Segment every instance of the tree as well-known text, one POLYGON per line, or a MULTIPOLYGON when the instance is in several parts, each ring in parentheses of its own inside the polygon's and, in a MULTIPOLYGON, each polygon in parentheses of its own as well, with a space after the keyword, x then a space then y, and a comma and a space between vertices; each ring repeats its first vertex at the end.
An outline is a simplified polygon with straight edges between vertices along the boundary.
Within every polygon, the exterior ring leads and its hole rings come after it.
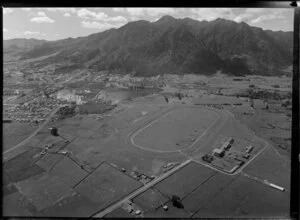
POLYGON ((166 102, 168 103, 169 101, 168 97, 164 96, 166 102))
POLYGON ((179 208, 184 208, 184 207, 180 198, 180 197, 176 195, 172 195, 172 200, 171 198, 173 206, 179 208))
POLYGON ((59 136, 57 128, 53 127, 54 128, 50 128, 50 131, 53 136, 59 136))
POLYGON ((179 100, 182 100, 182 96, 181 93, 178 93, 177 96, 179 100))

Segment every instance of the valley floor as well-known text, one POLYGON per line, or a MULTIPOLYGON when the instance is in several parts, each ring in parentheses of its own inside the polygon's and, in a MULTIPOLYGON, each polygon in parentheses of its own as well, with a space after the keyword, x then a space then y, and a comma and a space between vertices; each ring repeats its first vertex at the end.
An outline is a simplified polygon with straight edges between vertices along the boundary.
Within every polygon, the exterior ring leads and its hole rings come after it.
MULTIPOLYGON (((183 79, 183 84, 172 84, 163 91, 150 93, 144 96, 124 97, 119 100, 114 108, 101 113, 93 110, 93 114, 77 114, 61 120, 51 121, 24 145, 4 154, 3 212, 4 216, 83 217, 132 217, 136 216, 149 217, 257 217, 276 216, 284 218, 289 216, 290 176, 290 121, 289 110, 277 104, 271 105, 269 110, 264 109, 263 99, 255 99, 252 109, 247 99, 218 93, 229 93, 228 89, 219 89, 221 76, 215 78, 199 79, 210 85, 210 89, 185 89, 181 87, 190 79, 183 79), (249 158, 236 172, 227 173, 218 168, 203 162, 202 155, 210 153, 227 137, 232 137, 239 143, 252 143, 255 147, 249 158), (180 196, 184 208, 177 208, 172 205, 172 195, 180 196), (51 136, 48 127, 58 127, 60 136, 51 136), (270 183, 283 187, 284 191, 271 187, 270 183), (185 94, 180 100, 176 95, 178 91, 185 94), (176 170, 179 165, 187 161, 191 161, 176 170), (128 197, 130 201, 122 201, 128 197)), ((4 150, 23 140, 12 139, 14 135, 29 136, 32 130, 19 128, 27 131, 24 135, 17 130, 5 135, 4 150)), ((234 150, 244 150, 245 146, 236 146, 234 150)), ((114 93, 113 97, 114 101, 119 97, 114 93)))

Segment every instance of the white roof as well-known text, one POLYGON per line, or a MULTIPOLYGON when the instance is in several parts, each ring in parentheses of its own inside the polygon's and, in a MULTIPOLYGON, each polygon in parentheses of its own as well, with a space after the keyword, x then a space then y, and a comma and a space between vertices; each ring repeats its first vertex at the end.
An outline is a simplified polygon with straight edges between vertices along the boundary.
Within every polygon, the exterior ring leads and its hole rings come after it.
POLYGON ((212 151, 215 153, 222 153, 223 150, 218 148, 216 148, 212 151))

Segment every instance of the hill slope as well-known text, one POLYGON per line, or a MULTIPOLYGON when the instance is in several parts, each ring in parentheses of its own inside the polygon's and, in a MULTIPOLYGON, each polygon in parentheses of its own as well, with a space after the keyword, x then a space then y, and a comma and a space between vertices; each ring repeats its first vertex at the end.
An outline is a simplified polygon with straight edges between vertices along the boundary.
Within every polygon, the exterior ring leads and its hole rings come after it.
MULTIPOLYGON (((19 54, 21 59, 35 58, 57 52, 58 54, 43 61, 45 65, 52 62, 78 64, 97 70, 109 70, 118 69, 125 73, 135 72, 140 75, 151 75, 168 73, 183 74, 187 73, 204 74, 213 74, 220 70, 225 73, 236 75, 251 74, 274 75, 281 73, 292 64, 292 32, 281 32, 265 31, 260 28, 252 27, 245 23, 238 23, 222 19, 217 19, 211 22, 194 20, 189 18, 181 19, 176 19, 170 16, 165 16, 155 22, 143 21, 144 20, 130 22, 118 29, 111 29, 106 31, 75 39, 71 38, 55 41, 44 41, 37 43, 32 43, 32 47, 25 49, 19 54)), ((13 45, 7 46, 8 42, 4 40, 4 53, 11 52, 13 45)))

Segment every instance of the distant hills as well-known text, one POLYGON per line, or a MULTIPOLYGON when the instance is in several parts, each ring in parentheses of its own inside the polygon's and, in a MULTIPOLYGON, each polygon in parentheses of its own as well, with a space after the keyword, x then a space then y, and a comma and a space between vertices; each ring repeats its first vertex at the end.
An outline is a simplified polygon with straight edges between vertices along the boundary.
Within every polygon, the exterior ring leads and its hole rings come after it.
POLYGON ((293 32, 272 31, 250 26, 244 22, 238 23, 223 19, 217 19, 213 21, 199 21, 188 18, 176 19, 170 16, 164 16, 155 22, 151 22, 142 20, 131 22, 117 29, 113 29, 83 37, 66 39, 55 41, 48 41, 32 39, 13 39, 4 41, 4 55, 13 54, 21 59, 35 58, 59 52, 55 55, 41 61, 41 65, 52 63, 68 63, 72 65, 78 65, 97 70, 119 70, 125 73, 134 73, 144 76, 160 74, 184 74, 189 73, 210 75, 220 71, 227 74, 238 75, 248 74, 275 75, 284 73, 292 64, 293 32))

